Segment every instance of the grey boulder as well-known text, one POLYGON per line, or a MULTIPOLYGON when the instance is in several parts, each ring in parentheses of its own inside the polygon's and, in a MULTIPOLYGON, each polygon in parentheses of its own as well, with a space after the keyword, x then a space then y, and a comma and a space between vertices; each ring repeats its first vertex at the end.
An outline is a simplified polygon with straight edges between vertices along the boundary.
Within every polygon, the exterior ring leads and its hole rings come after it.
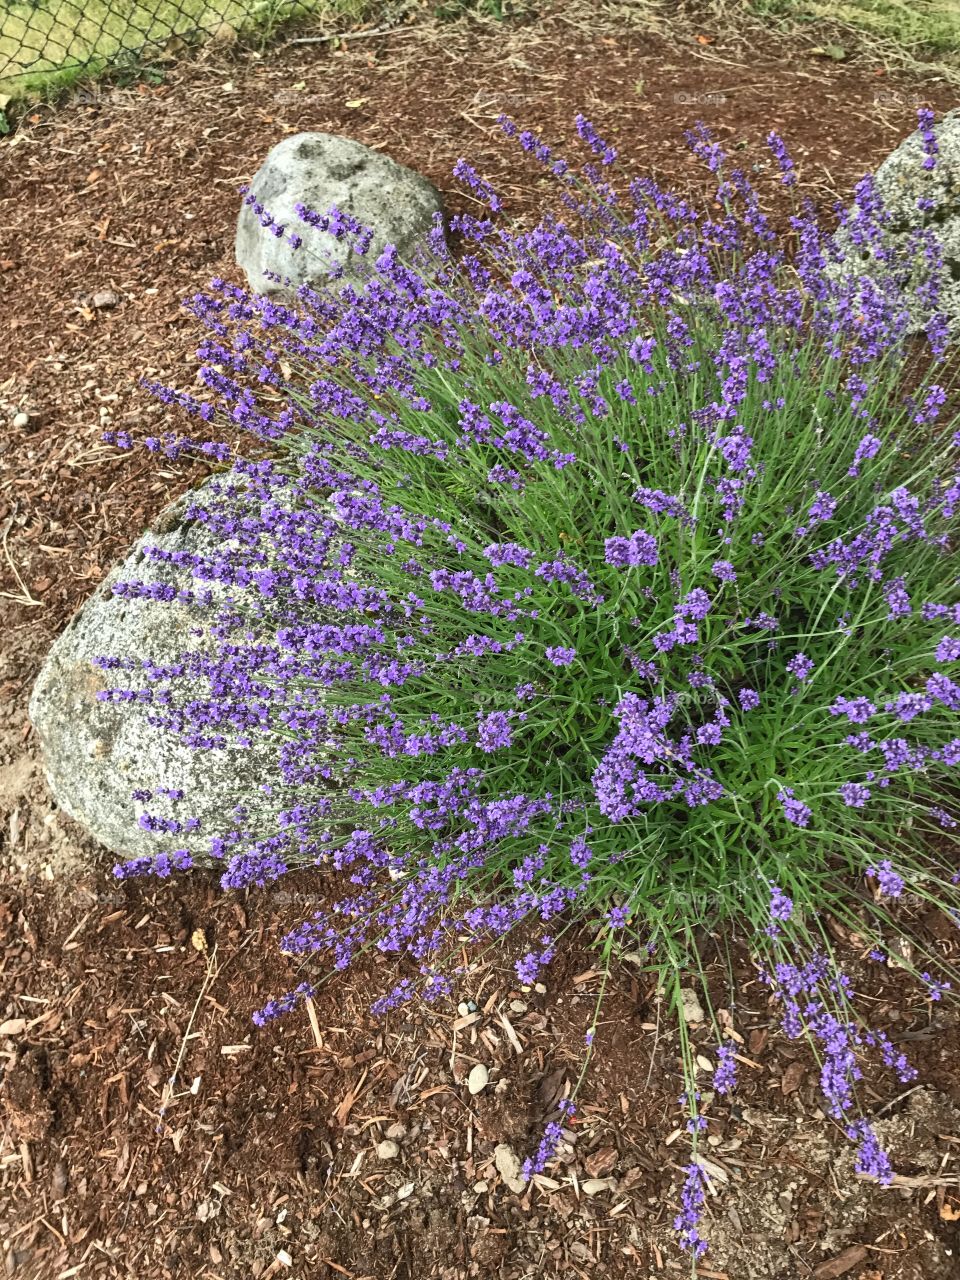
POLYGON ((274 229, 267 228, 252 206, 244 202, 238 218, 235 256, 254 293, 290 300, 302 284, 323 289, 333 269, 341 272, 344 283, 362 284, 372 263, 387 244, 393 245, 404 260, 410 257, 432 229, 434 216, 443 212, 441 196, 431 183, 412 170, 354 140, 329 134, 304 132, 287 138, 272 148, 250 185, 250 193, 272 218, 274 229), (340 237, 305 225, 296 214, 297 203, 325 216, 334 206, 374 232, 367 254, 357 255, 351 235, 340 237), (292 233, 302 237, 303 245, 295 249, 288 239, 292 233), (283 227, 284 235, 275 235, 276 227, 283 227))
POLYGON ((187 519, 188 504, 203 501, 203 488, 170 505, 132 549, 126 560, 109 574, 54 643, 32 691, 28 712, 41 742, 46 774, 56 804, 112 852, 127 858, 185 848, 198 855, 208 852, 210 839, 253 824, 239 824, 233 810, 242 801, 249 806, 256 834, 264 834, 262 822, 282 807, 279 800, 267 800, 262 786, 280 781, 277 744, 265 734, 253 733, 249 745, 198 751, 186 745, 174 732, 148 722, 148 708, 138 703, 114 703, 97 699, 98 690, 147 686, 138 671, 102 671, 91 664, 95 656, 148 658, 159 664, 212 643, 201 630, 208 612, 192 605, 113 595, 112 584, 124 580, 170 583, 180 588, 194 585, 188 568, 151 561, 143 552, 146 545, 204 555, 214 550, 213 537, 201 521, 187 519), (196 832, 158 834, 141 828, 137 823, 144 811, 173 820, 200 819, 196 832), (181 803, 155 797, 148 803, 133 800, 132 791, 162 787, 185 792, 181 803))
MULTIPOLYGON (((938 308, 947 317, 952 334, 956 334, 960 325, 960 108, 947 112, 934 128, 938 151, 932 168, 924 168, 926 156, 921 130, 915 130, 881 163, 874 175, 875 189, 888 216, 882 239, 885 249, 907 249, 911 238, 919 229, 930 229, 939 244, 943 259, 938 308)), ((853 252, 848 231, 841 227, 837 233, 837 242, 851 263, 870 276, 879 266, 868 249, 853 252)), ((914 293, 927 271, 918 263, 906 298, 911 317, 911 329, 919 329, 929 316, 929 310, 914 293)))

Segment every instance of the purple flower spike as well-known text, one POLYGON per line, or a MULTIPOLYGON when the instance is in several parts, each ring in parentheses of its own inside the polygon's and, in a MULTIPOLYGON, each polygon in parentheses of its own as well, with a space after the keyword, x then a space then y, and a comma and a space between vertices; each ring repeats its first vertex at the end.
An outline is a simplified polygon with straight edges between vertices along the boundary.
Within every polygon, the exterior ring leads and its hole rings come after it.
POLYGON ((555 1156, 563 1135, 563 1126, 562 1121, 571 1119, 576 1111, 575 1104, 567 1098, 558 1103, 561 1120, 549 1121, 546 1126, 535 1155, 526 1159, 522 1167, 522 1174, 528 1181, 535 1175, 543 1173, 547 1165, 555 1156))
POLYGON ((732 1041, 726 1040, 719 1046, 717 1054, 718 1060, 713 1079, 714 1086, 719 1094, 726 1095, 735 1090, 737 1081, 736 1047, 732 1041))
POLYGON ((579 136, 601 160, 602 164, 609 165, 616 159, 617 153, 616 149, 608 145, 598 136, 594 127, 583 115, 579 114, 575 118, 575 125, 579 136))
POLYGON ((771 886, 770 915, 773 920, 784 922, 789 920, 793 916, 794 905, 793 900, 776 885, 771 886))
POLYGON ((814 662, 802 653, 798 653, 786 663, 786 669, 802 683, 806 681, 812 673, 815 666, 814 662))
POLYGON ((477 174, 476 170, 461 158, 456 163, 453 170, 453 176, 464 183, 484 201, 493 212, 497 212, 503 207, 499 197, 491 185, 477 174))
POLYGON ((939 153, 939 148, 934 127, 934 112, 928 108, 919 108, 917 112, 918 118, 918 124, 924 155, 923 168, 930 171, 936 167, 936 158, 939 153))
POLYGON ((793 186, 796 182, 796 175, 793 162, 781 137, 772 130, 767 137, 767 143, 777 160, 781 173, 781 183, 786 186, 793 186))
POLYGON ((869 1176, 884 1185, 889 1185, 893 1180, 893 1170, 887 1155, 880 1146, 876 1134, 866 1120, 859 1120, 847 1126, 846 1133, 849 1138, 858 1143, 855 1159, 855 1168, 856 1172, 869 1176))
POLYGON ((617 929, 625 927, 629 920, 630 916, 630 909, 626 906, 614 906, 608 911, 606 919, 610 928, 617 929))
POLYGON ((841 784, 840 793, 846 806, 856 808, 863 808, 871 797, 871 791, 867 786, 853 782, 841 784))
POLYGON ((680 1245, 683 1250, 692 1254, 695 1259, 699 1259, 707 1252, 708 1244, 699 1233, 699 1228, 705 1196, 706 1176, 701 1167, 692 1161, 686 1168, 685 1182, 681 1194, 681 1212, 674 1218, 674 1229, 678 1232, 680 1245))
POLYGON ((876 865, 872 865, 867 868, 866 875, 876 881, 879 892, 883 895, 890 898, 899 898, 905 890, 905 883, 902 877, 894 871, 890 859, 885 859, 876 865))
POLYGON ((940 981, 936 979, 927 971, 923 971, 920 975, 921 979, 927 985, 927 994, 932 1001, 936 1002, 941 1000, 944 993, 952 989, 952 984, 948 981, 940 981))
POLYGON ((510 746, 512 742, 512 730, 509 712, 494 712, 487 715, 478 715, 478 745, 483 752, 490 753, 510 746))
POLYGON ((557 667, 566 667, 571 665, 575 661, 576 655, 576 650, 570 647, 554 646, 545 648, 545 657, 551 664, 557 667))
POLYGON ((804 803, 796 799, 792 788, 783 788, 778 792, 777 797, 783 808, 784 814, 788 821, 797 826, 804 828, 808 827, 812 816, 812 810, 804 803))
POLYGON ((617 536, 605 540, 605 559, 607 563, 619 568, 629 568, 643 566, 656 566, 658 559, 658 550, 656 538, 644 530, 639 528, 629 538, 617 536))

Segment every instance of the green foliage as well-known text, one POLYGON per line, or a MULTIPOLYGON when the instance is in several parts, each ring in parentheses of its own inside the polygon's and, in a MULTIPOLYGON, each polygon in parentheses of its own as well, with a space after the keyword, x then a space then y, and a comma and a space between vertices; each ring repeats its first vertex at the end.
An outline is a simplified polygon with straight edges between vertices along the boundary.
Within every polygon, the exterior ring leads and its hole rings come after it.
POLYGON ((444 0, 434 7, 434 15, 444 20, 454 20, 461 17, 474 15, 493 18, 499 21, 516 16, 523 7, 522 0, 444 0))
MULTIPOLYGON (((651 315, 649 334, 657 343, 646 382, 665 390, 636 409, 623 405, 582 432, 534 401, 527 411, 549 430, 554 449, 576 452, 579 463, 505 498, 488 481, 490 458, 481 451, 450 463, 409 452, 386 474, 376 456, 365 466, 363 429, 356 432, 357 478, 379 484, 384 498, 450 525, 471 549, 451 558, 437 536, 417 557, 481 575, 490 568, 477 549, 491 543, 564 549, 605 596, 601 608, 536 581, 529 570, 501 568, 496 575, 503 591, 529 589, 537 621, 483 618, 484 635, 506 647, 521 626, 527 641, 510 654, 430 670, 434 650, 452 651, 464 637, 464 613, 431 596, 429 638, 405 651, 406 661, 424 661, 427 673, 411 689, 394 692, 393 708, 408 733, 429 732, 425 707, 444 724, 471 725, 479 712, 508 705, 515 687, 536 687, 536 712, 497 758, 504 778, 527 795, 581 796, 618 732, 617 703, 632 688, 647 697, 680 694, 671 734, 695 733, 725 705, 734 725, 710 751, 710 771, 724 787, 723 797, 688 809, 680 799, 622 823, 607 825, 592 814, 595 875, 588 896, 595 911, 618 893, 630 902, 642 936, 657 938, 676 963, 691 963, 677 930, 678 920, 718 925, 751 915, 758 930, 765 921, 771 882, 788 891, 814 929, 827 910, 840 920, 854 918, 847 876, 861 877, 879 852, 893 854, 918 890, 960 910, 960 896, 926 855, 922 832, 953 842, 929 814, 939 795, 931 778, 904 770, 862 810, 844 804, 839 789, 867 767, 844 742, 852 725, 827 709, 853 692, 882 700, 920 687, 942 625, 892 617, 880 582, 843 580, 812 566, 810 556, 837 536, 852 538, 869 527, 870 513, 900 487, 935 492, 943 466, 940 444, 912 440, 911 414, 896 397, 901 368, 888 358, 864 368, 870 390, 852 404, 842 361, 823 361, 822 338, 808 337, 764 380, 752 380, 738 415, 752 436, 750 496, 737 521, 733 548, 714 488, 722 457, 715 441, 689 426, 695 408, 723 398, 715 357, 721 338, 711 304, 690 308, 689 375, 678 373, 663 315, 651 315), (653 658, 652 639, 673 626, 678 583, 708 588, 714 605, 699 625, 698 666, 682 646, 657 659, 658 676, 648 685, 624 666, 624 646, 653 658), (658 534, 657 566, 624 573, 603 562, 606 539, 631 533, 640 524, 658 534), (696 525, 645 514, 631 498, 640 486, 681 497, 696 525), (838 515, 815 534, 797 536, 816 491, 834 498, 838 515), (847 474, 868 421, 879 423, 885 445, 854 477, 847 474), (810 828, 785 821, 778 793, 788 785, 817 811, 810 828), (549 645, 575 648, 574 666, 557 671, 542 661, 549 645), (810 658, 815 672, 804 682, 792 678, 785 664, 797 652, 810 658), (731 558, 737 581, 719 585, 711 566, 731 558), (778 616, 776 639, 746 622, 765 614, 778 616), (760 708, 742 714, 737 695, 746 687, 760 695, 760 708), (705 691, 686 683, 693 668, 710 678, 705 691)), ((463 388, 482 384, 486 400, 523 404, 527 353, 510 354, 491 369, 487 350, 469 345, 457 377, 422 373, 419 390, 433 407, 427 416, 396 400, 398 423, 453 450, 463 388)), ((908 579, 914 600, 955 600, 948 564, 934 541, 906 539, 886 573, 908 579)), ((400 599, 411 583, 401 561, 359 536, 352 568, 360 578, 400 599)), ((409 758, 384 756, 359 734, 350 747, 368 785, 388 787, 409 774, 409 758)), ((911 723, 911 742, 934 751, 957 729, 956 715, 943 707, 911 723)), ((553 357, 551 372, 563 386, 575 386, 591 367, 588 351, 553 357)), ((604 369, 595 394, 617 406, 616 386, 636 373, 627 353, 604 369)), ((436 773, 485 759, 458 745, 433 760, 436 773)), ((362 681, 329 690, 327 700, 350 705, 365 694, 362 681)), ((558 883, 576 884, 580 873, 560 856, 551 871, 558 883)), ((416 842, 417 831, 400 826, 398 842, 416 842)), ((297 443, 320 444, 323 436, 306 430, 297 443)), ((897 719, 889 714, 883 732, 896 735, 897 719)))
POLYGON ((940 54, 955 54, 960 52, 960 7, 955 0, 749 0, 749 7, 756 13, 802 20, 826 20, 835 21, 907 48, 923 49, 940 54))

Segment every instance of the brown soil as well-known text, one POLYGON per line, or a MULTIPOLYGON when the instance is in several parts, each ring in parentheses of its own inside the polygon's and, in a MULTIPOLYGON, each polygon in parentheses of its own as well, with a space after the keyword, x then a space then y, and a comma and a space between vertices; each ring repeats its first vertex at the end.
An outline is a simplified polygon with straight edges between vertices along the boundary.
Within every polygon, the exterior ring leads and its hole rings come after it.
MULTIPOLYGON (((545 178, 501 139, 493 119, 504 109, 554 144, 571 142, 573 112, 582 108, 619 147, 625 164, 696 192, 703 176, 682 146, 682 131, 702 117, 728 147, 744 149, 765 199, 785 213, 761 139, 774 126, 789 140, 805 192, 827 207, 911 130, 916 102, 951 108, 952 89, 894 74, 863 53, 840 65, 816 55, 823 31, 784 43, 761 29, 595 1, 505 23, 420 24, 381 37, 173 66, 160 86, 93 92, 91 101, 36 111, 0 149, 0 279, 8 340, 0 383, 0 513, 3 626, 0 659, 0 1053, 4 1110, 0 1142, 0 1256, 17 1280, 306 1277, 311 1280, 684 1274, 671 1228, 688 1147, 676 1098, 681 1088, 677 1037, 646 978, 627 963, 614 973, 577 1122, 563 1161, 519 1197, 506 1187, 493 1161, 498 1144, 527 1155, 555 1101, 577 1077, 598 979, 592 951, 574 948, 550 971, 548 992, 518 992, 509 963, 486 963, 460 995, 477 1003, 476 1015, 434 1009, 372 1022, 364 1012, 378 974, 361 971, 325 988, 314 1008, 257 1033, 249 1012, 298 980, 295 966, 277 953, 277 935, 328 890, 307 875, 281 892, 224 896, 202 877, 162 886, 114 883, 108 858, 55 810, 41 777, 24 708, 49 640, 159 508, 203 473, 119 454, 99 442, 103 427, 155 428, 165 413, 136 386, 144 374, 186 385, 193 376, 195 329, 178 304, 216 272, 229 274, 237 188, 281 135, 306 128, 349 134, 424 172, 460 207, 448 173, 462 153, 488 175, 520 215, 538 207, 545 178), (487 1089, 471 1098, 464 1080, 478 1060, 491 1068, 487 1089), (385 1138, 400 1148, 390 1160, 376 1153, 385 1138)), ((898 1280, 957 1276, 960 1089, 953 1070, 960 1041, 955 1010, 926 1005, 888 974, 870 979, 876 1018, 921 1068, 918 1088, 901 1096, 884 1076, 864 1084, 901 1178, 890 1191, 857 1181, 843 1134, 819 1112, 815 1064, 806 1050, 779 1037, 762 991, 745 965, 732 1023, 743 1039, 742 1087, 733 1101, 708 1101, 711 1177, 704 1276, 777 1280, 806 1276, 898 1280)), ((693 1040, 709 1062, 713 1037, 700 1027, 693 1040)))

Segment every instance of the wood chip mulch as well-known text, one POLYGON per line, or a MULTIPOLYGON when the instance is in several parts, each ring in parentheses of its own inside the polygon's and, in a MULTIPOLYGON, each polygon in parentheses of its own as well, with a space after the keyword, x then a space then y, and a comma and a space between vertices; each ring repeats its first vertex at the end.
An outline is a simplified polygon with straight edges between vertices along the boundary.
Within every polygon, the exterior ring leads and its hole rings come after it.
MULTIPOLYGON (((557 1100, 576 1080, 600 975, 586 940, 561 957, 540 990, 519 990, 508 957, 487 958, 460 994, 463 1008, 404 1011, 374 1023, 365 1010, 381 976, 372 968, 325 987, 312 1006, 259 1033, 249 1013, 298 980, 295 965, 277 952, 279 933, 323 902, 329 887, 305 875, 272 894, 223 895, 201 877, 171 885, 117 884, 108 858, 52 807, 26 719, 26 696, 52 637, 160 508, 203 475, 200 465, 165 466, 103 445, 105 426, 146 434, 172 424, 138 384, 143 375, 189 387, 198 332, 179 304, 216 273, 230 275, 238 189, 282 135, 306 129, 348 134, 423 172, 460 208, 449 170, 466 155, 524 217, 540 207, 549 180, 501 137, 494 118, 503 110, 573 152, 573 113, 582 109, 620 149, 623 167, 696 193, 705 181, 681 136, 700 117, 752 166, 765 199, 780 200, 762 137, 776 127, 795 154, 803 192, 827 209, 912 129, 917 105, 954 106, 950 85, 907 77, 854 50, 843 64, 818 56, 822 30, 785 40, 755 23, 602 0, 582 0, 507 21, 418 22, 393 33, 334 46, 285 45, 261 55, 223 53, 172 67, 160 85, 95 91, 83 102, 36 110, 0 148, 0 294, 6 339, 0 363, 0 985, 0 1273, 22 1280, 112 1278, 368 1280, 685 1275, 671 1229, 689 1145, 682 1123, 677 1035, 646 974, 628 961, 612 975, 595 1056, 563 1158, 525 1190, 511 1190, 513 1162, 530 1154, 557 1100), (479 1062, 490 1078, 475 1096, 466 1079, 479 1062)), ((805 1049, 785 1041, 746 963, 731 1024, 741 1038, 743 1086, 733 1100, 707 1102, 711 1190, 704 1229, 712 1244, 701 1275, 719 1280, 846 1276, 884 1280, 956 1276, 960 1086, 955 1081, 956 1015, 921 1004, 888 976, 873 980, 876 1017, 922 1068, 918 1085, 884 1113, 904 1184, 885 1192, 856 1181, 846 1139, 819 1113, 815 1063, 805 1049)), ((692 1030, 707 1091, 714 1044, 704 1025, 692 1030)), ((868 1106, 887 1106, 890 1083, 867 1081, 868 1106)))

